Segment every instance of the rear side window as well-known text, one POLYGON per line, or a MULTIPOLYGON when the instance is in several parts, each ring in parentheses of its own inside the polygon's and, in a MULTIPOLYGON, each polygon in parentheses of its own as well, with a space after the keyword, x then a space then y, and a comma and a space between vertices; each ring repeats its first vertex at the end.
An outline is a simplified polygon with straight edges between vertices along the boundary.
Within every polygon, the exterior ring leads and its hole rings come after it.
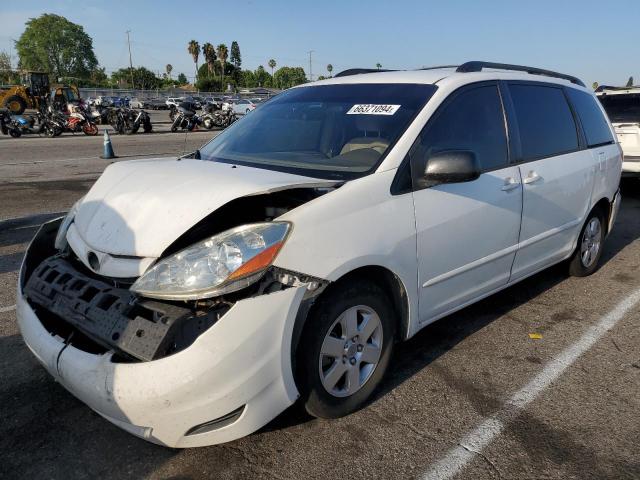
POLYGON ((585 92, 571 88, 567 88, 567 93, 581 121, 587 141, 588 147, 593 147, 606 144, 613 143, 614 141, 610 128, 595 98, 591 95, 585 92))
POLYGON ((453 150, 466 150, 474 152, 483 170, 489 170, 507 167, 507 144, 505 130, 505 124, 502 105, 496 85, 488 85, 464 91, 453 98, 427 125, 421 134, 412 154, 412 159, 414 172, 424 172, 428 158, 436 153, 453 150))
POLYGON ((509 87, 518 123, 523 161, 531 160, 571 152, 578 149, 578 137, 575 123, 572 113, 561 88, 538 85, 518 84, 510 84, 509 87))

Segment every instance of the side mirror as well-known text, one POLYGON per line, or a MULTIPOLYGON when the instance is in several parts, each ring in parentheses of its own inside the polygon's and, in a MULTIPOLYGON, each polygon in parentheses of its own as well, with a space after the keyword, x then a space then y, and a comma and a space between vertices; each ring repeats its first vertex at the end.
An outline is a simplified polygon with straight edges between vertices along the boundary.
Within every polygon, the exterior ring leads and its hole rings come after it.
POLYGON ((446 151, 437 153, 428 158, 423 180, 425 188, 440 184, 469 182, 476 179, 480 176, 481 172, 480 166, 475 154, 470 151, 458 150, 460 151, 446 151))

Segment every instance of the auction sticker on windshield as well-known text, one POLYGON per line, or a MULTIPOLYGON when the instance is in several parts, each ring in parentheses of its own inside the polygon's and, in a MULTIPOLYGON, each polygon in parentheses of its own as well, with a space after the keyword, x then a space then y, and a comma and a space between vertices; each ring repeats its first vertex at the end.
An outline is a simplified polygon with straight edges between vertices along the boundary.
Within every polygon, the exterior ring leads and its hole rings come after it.
POLYGON ((400 105, 369 104, 354 104, 351 108, 346 114, 356 114, 379 115, 393 115, 400 107, 400 105))

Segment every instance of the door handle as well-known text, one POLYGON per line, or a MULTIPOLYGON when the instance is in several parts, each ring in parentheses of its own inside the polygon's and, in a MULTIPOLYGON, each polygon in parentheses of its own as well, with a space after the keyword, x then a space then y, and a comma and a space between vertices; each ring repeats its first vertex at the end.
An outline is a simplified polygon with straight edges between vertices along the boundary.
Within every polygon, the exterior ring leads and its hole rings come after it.
POLYGON ((536 173, 536 172, 532 170, 527 175, 524 179, 523 182, 525 184, 531 184, 536 182, 542 179, 543 178, 536 173))
POLYGON ((513 178, 508 176, 505 180, 504 184, 501 188, 502 191, 510 191, 514 189, 519 187, 520 183, 513 178))

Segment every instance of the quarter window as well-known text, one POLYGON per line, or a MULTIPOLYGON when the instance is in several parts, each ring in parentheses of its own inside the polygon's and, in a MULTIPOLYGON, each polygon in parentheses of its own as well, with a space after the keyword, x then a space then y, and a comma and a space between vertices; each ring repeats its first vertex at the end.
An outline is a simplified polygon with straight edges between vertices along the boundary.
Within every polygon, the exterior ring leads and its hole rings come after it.
POLYGON ((611 130, 607 121, 595 98, 588 93, 572 88, 567 89, 568 95, 579 117, 583 127, 588 146, 591 147, 612 143, 614 141, 611 130))
POLYGON ((575 123, 572 113, 561 88, 539 85, 510 84, 509 88, 517 119, 520 137, 522 156, 525 161, 571 152, 578 149, 578 137, 575 123))
POLYGON ((466 150, 475 153, 482 169, 489 170, 506 167, 508 162, 506 133, 502 105, 496 84, 469 89, 457 95, 426 125, 411 153, 412 167, 415 175, 420 175, 424 172, 428 158, 437 153, 454 150, 466 150))

